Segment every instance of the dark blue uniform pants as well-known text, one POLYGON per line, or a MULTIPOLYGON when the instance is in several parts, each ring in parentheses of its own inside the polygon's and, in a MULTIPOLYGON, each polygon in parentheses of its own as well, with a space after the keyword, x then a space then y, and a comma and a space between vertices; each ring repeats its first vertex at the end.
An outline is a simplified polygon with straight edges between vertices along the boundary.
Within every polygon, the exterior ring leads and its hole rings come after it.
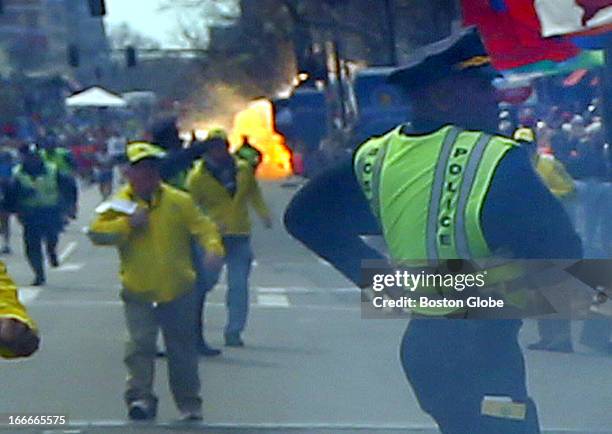
POLYGON ((540 432, 535 404, 527 396, 524 359, 517 338, 522 322, 513 320, 463 320, 441 319, 415 319, 408 324, 401 346, 401 359, 404 370, 422 409, 433 417, 443 434, 532 434, 540 432), (484 396, 510 396, 514 402, 526 403, 528 407, 526 421, 520 421, 481 415, 481 404, 484 396))

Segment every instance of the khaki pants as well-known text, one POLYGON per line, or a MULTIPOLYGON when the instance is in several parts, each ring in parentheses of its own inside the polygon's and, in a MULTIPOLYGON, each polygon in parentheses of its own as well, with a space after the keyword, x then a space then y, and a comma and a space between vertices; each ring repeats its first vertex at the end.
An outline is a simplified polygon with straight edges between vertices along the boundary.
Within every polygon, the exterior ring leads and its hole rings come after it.
POLYGON ((198 358, 194 328, 196 312, 195 295, 193 290, 171 302, 154 305, 154 303, 134 301, 125 290, 122 296, 124 303, 124 310, 128 334, 124 361, 128 371, 125 399, 128 404, 136 400, 144 400, 156 409, 157 399, 153 392, 154 371, 158 331, 161 330, 166 348, 170 388, 179 411, 195 411, 201 409, 200 384, 198 369, 198 358))

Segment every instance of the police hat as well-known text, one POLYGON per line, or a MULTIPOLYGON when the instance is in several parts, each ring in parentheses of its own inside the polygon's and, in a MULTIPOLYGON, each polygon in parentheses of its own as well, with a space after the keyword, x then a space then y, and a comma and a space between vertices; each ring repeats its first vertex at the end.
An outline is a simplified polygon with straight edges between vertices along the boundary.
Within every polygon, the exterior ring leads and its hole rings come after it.
POLYGON ((449 76, 462 74, 493 79, 500 75, 492 66, 487 52, 476 29, 473 26, 440 41, 422 48, 416 55, 414 60, 407 65, 397 69, 390 74, 388 82, 406 87, 414 87, 428 84, 449 76))
POLYGON ((133 142, 128 144, 126 150, 126 154, 128 162, 133 165, 134 164, 145 159, 152 159, 159 160, 164 158, 167 154, 161 148, 150 143, 144 142, 133 142))

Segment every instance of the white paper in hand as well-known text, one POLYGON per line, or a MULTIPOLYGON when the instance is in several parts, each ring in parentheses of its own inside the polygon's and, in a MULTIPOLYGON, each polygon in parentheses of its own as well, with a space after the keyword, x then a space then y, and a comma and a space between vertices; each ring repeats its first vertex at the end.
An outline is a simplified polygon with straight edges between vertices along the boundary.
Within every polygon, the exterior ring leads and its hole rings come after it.
POLYGON ((131 201, 119 199, 115 199, 113 200, 107 201, 100 204, 95 210, 96 213, 101 214, 106 212, 110 210, 124 214, 129 215, 134 214, 138 206, 137 203, 131 201))

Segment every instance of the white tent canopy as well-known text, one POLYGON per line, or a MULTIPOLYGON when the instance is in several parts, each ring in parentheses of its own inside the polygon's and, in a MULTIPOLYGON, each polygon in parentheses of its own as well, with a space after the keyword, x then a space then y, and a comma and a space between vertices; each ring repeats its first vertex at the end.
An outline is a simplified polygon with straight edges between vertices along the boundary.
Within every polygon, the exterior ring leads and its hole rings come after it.
POLYGON ((116 107, 118 108, 127 106, 127 102, 120 97, 102 88, 95 86, 66 98, 66 106, 71 107, 116 107))

